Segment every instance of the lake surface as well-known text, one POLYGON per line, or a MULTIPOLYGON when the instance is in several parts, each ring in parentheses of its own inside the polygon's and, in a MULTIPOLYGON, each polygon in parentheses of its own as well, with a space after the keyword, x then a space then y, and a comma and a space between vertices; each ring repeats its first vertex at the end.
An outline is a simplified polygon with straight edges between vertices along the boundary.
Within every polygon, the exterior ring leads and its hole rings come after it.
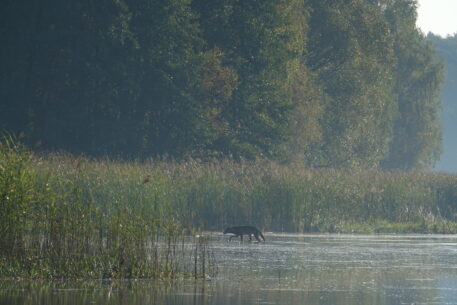
POLYGON ((264 233, 267 243, 228 241, 228 237, 213 233, 212 249, 219 269, 215 277, 203 281, 181 280, 170 283, 152 280, 124 281, 86 281, 64 282, 30 281, 0 281, 0 305, 33 304, 67 305, 80 304, 117 304, 121 305, 166 304, 219 304, 223 305, 246 304, 294 304, 344 305, 367 304, 457 304, 457 236, 453 235, 305 235, 264 233))

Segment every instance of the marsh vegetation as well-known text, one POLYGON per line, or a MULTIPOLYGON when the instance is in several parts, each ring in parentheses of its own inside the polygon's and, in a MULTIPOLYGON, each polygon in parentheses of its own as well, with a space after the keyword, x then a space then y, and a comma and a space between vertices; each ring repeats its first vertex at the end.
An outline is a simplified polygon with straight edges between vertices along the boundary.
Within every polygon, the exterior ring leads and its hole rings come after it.
POLYGON ((196 227, 184 228, 178 214, 171 212, 166 181, 164 175, 154 174, 150 184, 140 165, 123 164, 110 161, 92 162, 86 159, 60 155, 50 156, 46 159, 35 156, 10 138, 4 138, 0 147, 0 277, 53 278, 155 278, 200 277, 209 272, 211 264, 207 238, 197 235, 196 227))
POLYGON ((435 173, 405 173, 346 170, 313 170, 283 165, 270 161, 197 160, 189 159, 185 161, 153 160, 142 162, 123 162, 106 159, 98 160, 62 154, 35 155, 10 138, 5 137, 0 147, 0 263, 0 276, 5 277, 60 278, 143 278, 200 277, 211 272, 212 263, 208 240, 203 237, 194 237, 203 230, 222 231, 225 225, 254 224, 264 231, 297 232, 415 232, 456 233, 457 176, 435 173))

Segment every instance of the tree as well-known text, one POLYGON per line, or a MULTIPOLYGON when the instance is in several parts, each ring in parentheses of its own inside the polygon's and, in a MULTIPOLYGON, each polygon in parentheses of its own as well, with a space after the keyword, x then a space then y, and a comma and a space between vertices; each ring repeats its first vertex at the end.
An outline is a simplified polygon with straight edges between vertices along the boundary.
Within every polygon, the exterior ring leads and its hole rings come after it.
POLYGON ((324 94, 324 115, 322 121, 322 141, 309 149, 307 161, 312 166, 339 167, 377 167, 380 161, 387 152, 394 106, 390 96, 392 85, 390 80, 393 63, 392 40, 389 34, 389 29, 378 7, 365 1, 354 0, 350 1, 316 1, 312 0, 308 2, 312 10, 308 43, 307 65, 315 73, 324 94))
POLYGON ((122 1, 100 0, 96 5, 89 1, 65 2, 48 0, 43 2, 11 1, 6 4, 4 14, 8 16, 4 30, 5 43, 0 60, 6 68, 2 69, 1 100, 7 111, 2 113, 3 127, 17 133, 24 133, 30 145, 40 144, 45 150, 62 149, 78 153, 83 152, 94 154, 109 152, 109 146, 104 146, 113 135, 109 132, 104 133, 117 124, 116 119, 120 110, 117 106, 122 97, 122 75, 124 60, 129 42, 125 21, 129 18, 122 1), (104 138, 102 144, 97 140, 104 138))
POLYGON ((210 49, 218 49, 225 55, 222 61, 223 66, 236 73, 238 82, 229 102, 226 103, 221 112, 221 119, 227 123, 227 132, 221 135, 214 144, 214 149, 235 156, 242 156, 250 158, 258 156, 273 156, 276 148, 287 138, 288 119, 292 105, 291 97, 292 93, 290 82, 290 63, 298 56, 293 41, 296 37, 296 28, 287 27, 291 24, 291 15, 299 1, 261 1, 257 0, 237 1, 220 0, 211 2, 196 0, 192 5, 199 14, 204 36, 210 49))
POLYGON ((436 56, 432 46, 416 28, 416 2, 411 0, 386 1, 385 15, 395 39, 394 49, 397 62, 395 69, 395 86, 393 92, 398 104, 398 110, 394 125, 393 135, 390 145, 390 151, 388 155, 382 162, 382 167, 388 169, 398 169, 407 170, 432 167, 441 154, 441 130, 439 114, 440 105, 439 94, 443 78, 443 66, 436 56))

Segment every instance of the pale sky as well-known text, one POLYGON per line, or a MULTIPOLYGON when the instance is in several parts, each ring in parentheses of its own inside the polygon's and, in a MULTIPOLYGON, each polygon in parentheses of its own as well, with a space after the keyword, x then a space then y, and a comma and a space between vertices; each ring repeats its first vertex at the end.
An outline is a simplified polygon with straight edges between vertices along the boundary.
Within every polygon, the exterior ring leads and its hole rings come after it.
POLYGON ((418 0, 418 15, 417 26, 426 34, 429 32, 445 37, 449 35, 453 36, 457 31, 457 0, 418 0))

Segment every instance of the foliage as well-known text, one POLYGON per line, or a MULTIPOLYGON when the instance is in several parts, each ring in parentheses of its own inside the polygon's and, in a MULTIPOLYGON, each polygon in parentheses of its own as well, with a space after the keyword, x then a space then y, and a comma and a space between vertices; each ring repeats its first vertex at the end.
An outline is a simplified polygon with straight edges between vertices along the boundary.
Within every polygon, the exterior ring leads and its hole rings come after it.
POLYGON ((439 94, 443 78, 443 67, 441 62, 437 60, 431 45, 416 28, 416 22, 415 3, 411 1, 395 1, 386 10, 385 14, 391 26, 395 41, 394 50, 397 60, 395 75, 395 86, 393 92, 397 100, 397 116, 393 123, 393 136, 390 146, 390 153, 382 162, 383 168, 405 170, 427 168, 431 168, 438 159, 442 152, 441 131, 439 112, 441 105, 439 94))
POLYGON ((393 42, 386 21, 377 7, 364 1, 355 0, 351 1, 309 1, 312 11, 310 22, 308 55, 306 59, 309 67, 316 73, 326 97, 325 110, 322 120, 322 137, 320 142, 311 148, 309 166, 340 167, 361 167, 374 168, 378 166, 379 162, 388 152, 388 145, 392 130, 391 124, 393 117, 394 101, 390 98, 392 70, 394 61, 392 47, 393 42))
POLYGON ((24 136, 27 144, 37 150, 62 150, 77 154, 118 157, 128 159, 169 156, 177 159, 223 157, 254 159, 258 157, 305 164, 309 167, 354 168, 420 169, 432 166, 440 154, 440 124, 438 114, 442 67, 430 45, 415 27, 416 0, 307 0, 246 0, 242 1, 222 0, 207 1, 199 0, 114 0, 66 2, 51 0, 44 3, 27 3, 23 1, 5 1, 0 14, 3 47, 0 51, 0 128, 24 136))

